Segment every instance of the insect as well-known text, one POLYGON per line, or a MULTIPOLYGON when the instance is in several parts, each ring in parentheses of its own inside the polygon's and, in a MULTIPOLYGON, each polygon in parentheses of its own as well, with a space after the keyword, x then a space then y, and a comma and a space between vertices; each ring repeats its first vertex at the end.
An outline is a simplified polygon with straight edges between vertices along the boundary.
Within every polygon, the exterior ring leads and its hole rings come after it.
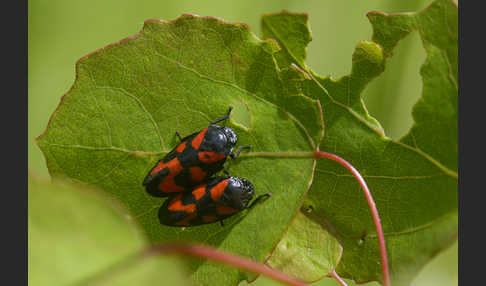
POLYGON ((192 226, 216 222, 220 221, 223 227, 223 220, 247 208, 252 208, 261 198, 271 196, 270 192, 259 196, 248 206, 254 195, 254 189, 252 184, 246 179, 229 176, 230 177, 215 177, 208 180, 189 191, 174 195, 166 200, 159 210, 158 216, 161 224, 172 226, 192 226))
POLYGON ((238 157, 242 149, 247 148, 251 148, 251 146, 240 146, 234 154, 233 149, 237 141, 237 136, 231 128, 215 124, 227 120, 233 107, 230 106, 228 111, 225 116, 210 123, 210 125, 202 130, 182 138, 176 130, 180 143, 155 165, 145 178, 143 182, 143 185, 149 194, 156 197, 165 197, 195 186, 223 169, 228 155, 233 159, 238 157))

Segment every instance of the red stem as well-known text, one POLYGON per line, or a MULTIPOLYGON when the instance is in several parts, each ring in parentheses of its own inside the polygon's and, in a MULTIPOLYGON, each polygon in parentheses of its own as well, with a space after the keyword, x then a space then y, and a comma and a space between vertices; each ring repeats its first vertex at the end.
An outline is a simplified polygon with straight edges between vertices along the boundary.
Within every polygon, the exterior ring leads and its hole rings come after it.
POLYGON ((277 281, 290 285, 301 286, 308 286, 305 283, 289 276, 283 273, 267 267, 263 264, 257 263, 245 258, 237 256, 233 254, 214 249, 210 247, 202 245, 177 243, 173 243, 150 247, 145 254, 162 253, 173 253, 206 258, 234 266, 238 268, 262 274, 277 281))
POLYGON ((384 236, 377 208, 370 192, 364 180, 358 171, 349 163, 337 155, 317 150, 316 149, 315 156, 317 158, 326 158, 330 159, 339 163, 349 170, 352 174, 358 181, 360 185, 363 190, 369 206, 373 219, 377 233, 379 246, 380 250, 381 260, 381 266, 384 286, 390 286, 390 280, 388 264, 388 260, 384 236))
POLYGON ((329 273, 339 284, 343 286, 347 286, 347 285, 343 279, 333 270, 333 271, 329 273))

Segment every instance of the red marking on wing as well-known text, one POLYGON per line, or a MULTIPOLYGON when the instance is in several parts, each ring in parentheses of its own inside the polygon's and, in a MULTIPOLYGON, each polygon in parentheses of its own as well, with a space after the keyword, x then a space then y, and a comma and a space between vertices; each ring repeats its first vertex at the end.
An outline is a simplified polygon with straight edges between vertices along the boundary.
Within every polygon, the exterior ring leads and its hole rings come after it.
POLYGON ((217 217, 215 216, 203 216, 202 218, 203 222, 213 222, 217 220, 217 217))
POLYGON ((226 156, 225 154, 212 152, 206 151, 201 151, 198 153, 198 157, 201 162, 206 163, 211 163, 219 161, 225 158, 226 156))
POLYGON ((197 167, 193 167, 189 168, 189 169, 191 176, 192 180, 195 181, 199 182, 203 180, 205 178, 206 174, 201 168, 196 166, 197 167))
POLYGON ((166 165, 164 166, 169 168, 169 174, 163 179, 159 185, 159 189, 163 191, 164 192, 180 192, 180 191, 184 190, 184 188, 175 184, 174 177, 177 175, 181 172, 183 168, 179 161, 177 157, 167 163, 166 165))
POLYGON ((195 150, 199 149, 200 146, 208 128, 207 126, 205 129, 204 129, 192 140, 191 144, 195 150))
POLYGON ((240 210, 229 207, 221 205, 217 205, 217 213, 221 215, 224 215, 233 214, 239 211, 240 210))
POLYGON ((165 178, 159 185, 159 189, 164 192, 170 193, 173 192, 180 192, 184 190, 184 187, 179 186, 175 183, 174 178, 165 178))
POLYGON ((187 217, 176 223, 175 224, 175 225, 184 226, 189 226, 191 225, 190 221, 195 218, 197 217, 197 213, 193 213, 187 216, 187 217))
POLYGON ((174 211, 183 211, 189 214, 191 214, 195 212, 196 211, 196 207, 195 204, 191 204, 183 205, 181 200, 179 199, 177 200, 172 200, 169 205, 168 208, 169 210, 174 211))
POLYGON ((228 179, 224 179, 226 180, 221 181, 210 190, 211 197, 215 202, 219 200, 222 194, 223 194, 228 183, 228 179))
POLYGON ((199 186, 195 188, 192 192, 193 195, 197 202, 197 200, 198 200, 205 195, 206 191, 206 184, 199 186))
POLYGON ((156 174, 157 173, 167 167, 167 164, 166 164, 161 161, 162 162, 160 162, 152 169, 151 174, 152 175, 156 174))
POLYGON ((180 153, 184 151, 186 147, 186 142, 183 142, 176 147, 176 151, 180 153))

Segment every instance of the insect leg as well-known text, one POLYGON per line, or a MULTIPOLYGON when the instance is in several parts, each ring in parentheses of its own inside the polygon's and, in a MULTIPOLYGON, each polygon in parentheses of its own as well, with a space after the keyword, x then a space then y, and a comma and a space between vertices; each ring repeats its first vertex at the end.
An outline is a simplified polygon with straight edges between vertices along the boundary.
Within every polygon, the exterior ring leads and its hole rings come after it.
POLYGON ((231 176, 227 170, 226 167, 226 161, 223 165, 223 173, 229 177, 231 176))
POLYGON ((215 124, 228 119, 233 108, 234 107, 230 106, 228 111, 226 115, 224 117, 214 120, 216 121, 211 122, 211 124, 215 124))
POLYGON ((220 220, 221 227, 225 227, 224 226, 223 220, 220 220))
POLYGON ((253 147, 250 145, 246 145, 248 146, 241 146, 237 149, 236 154, 230 153, 230 157, 233 159, 236 159, 239 155, 242 149, 249 149, 253 147))
POLYGON ((265 197, 271 197, 271 193, 265 193, 267 194, 263 194, 259 196, 252 202, 248 208, 249 209, 253 207, 258 201, 265 197))
POLYGON ((177 131, 175 131, 176 135, 179 139, 182 143, 182 138, 179 132, 177 131))

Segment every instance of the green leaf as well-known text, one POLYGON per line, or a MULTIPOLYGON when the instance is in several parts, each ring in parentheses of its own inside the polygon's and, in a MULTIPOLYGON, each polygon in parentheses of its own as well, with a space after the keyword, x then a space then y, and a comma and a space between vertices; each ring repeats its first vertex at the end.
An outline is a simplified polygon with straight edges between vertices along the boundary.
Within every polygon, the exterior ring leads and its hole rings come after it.
MULTIPOLYGON (((174 21, 148 20, 140 33, 99 50, 81 59, 76 66, 76 81, 53 115, 45 132, 37 141, 45 156, 50 174, 94 185, 115 196, 127 207, 132 217, 140 224, 152 242, 175 240, 187 240, 205 243, 262 262, 268 257, 295 215, 311 182, 315 162, 310 156, 294 158, 295 152, 312 152, 320 142, 323 129, 319 102, 304 96, 297 88, 306 76, 299 69, 291 66, 278 67, 273 56, 279 48, 274 41, 260 41, 244 24, 230 24, 214 18, 185 15, 174 21), (239 139, 238 145, 253 145, 250 153, 244 152, 239 159, 228 163, 229 171, 232 175, 249 179, 255 187, 256 195, 272 192, 272 197, 258 204, 250 211, 244 211, 225 221, 225 227, 215 224, 184 228, 167 227, 159 224, 157 212, 164 199, 150 197, 141 186, 144 177, 157 161, 176 145, 175 130, 185 135, 201 130, 213 120, 225 114, 230 105, 235 107, 227 125, 235 129, 239 139), (257 231, 261 226, 265 226, 265 231, 257 231)), ((194 264, 192 277, 202 285, 212 285, 216 280, 222 285, 235 285, 247 276, 238 270, 200 261, 194 264)))
POLYGON ((187 285, 180 263, 173 258, 158 256, 144 257, 140 256, 140 252, 149 245, 144 235, 132 221, 128 220, 126 211, 118 205, 108 202, 106 197, 90 189, 76 187, 65 184, 51 184, 38 181, 29 177, 28 204, 28 279, 30 285, 75 285, 87 283, 91 285, 133 285, 143 281, 155 283, 162 280, 187 285))
POLYGON ((322 218, 316 218, 311 216, 307 217, 305 213, 299 212, 287 231, 286 234, 279 243, 266 264, 291 276, 309 283, 317 281, 321 279, 327 274, 335 269, 338 264, 342 254, 342 247, 339 242, 327 229, 328 227, 322 218))
MULTIPOLYGON (((373 42, 362 42, 357 45, 353 58, 352 73, 337 80, 320 76, 306 69, 313 79, 302 84, 302 93, 320 101, 323 106, 326 130, 320 150, 334 153, 344 158, 356 167, 367 181, 379 211, 386 238, 393 285, 408 284, 421 267, 435 254, 452 243, 457 236, 457 3, 445 0, 438 0, 426 9, 415 13, 387 14, 375 12, 368 14, 374 30, 373 42), (367 83, 384 71, 386 61, 399 41, 413 31, 419 31, 428 57, 421 70, 423 81, 423 95, 413 109, 414 125, 408 134, 399 141, 393 141, 386 137, 378 123, 368 115, 360 96, 367 83)), ((381 270, 378 246, 375 230, 365 198, 357 182, 342 166, 330 161, 319 160, 306 207, 312 206, 313 214, 327 218, 336 228, 344 249, 342 260, 337 269, 340 275, 361 282, 381 280, 381 270)), ((278 43, 287 42, 273 34, 278 43)), ((300 16, 295 16, 295 22, 300 24, 300 16)))

